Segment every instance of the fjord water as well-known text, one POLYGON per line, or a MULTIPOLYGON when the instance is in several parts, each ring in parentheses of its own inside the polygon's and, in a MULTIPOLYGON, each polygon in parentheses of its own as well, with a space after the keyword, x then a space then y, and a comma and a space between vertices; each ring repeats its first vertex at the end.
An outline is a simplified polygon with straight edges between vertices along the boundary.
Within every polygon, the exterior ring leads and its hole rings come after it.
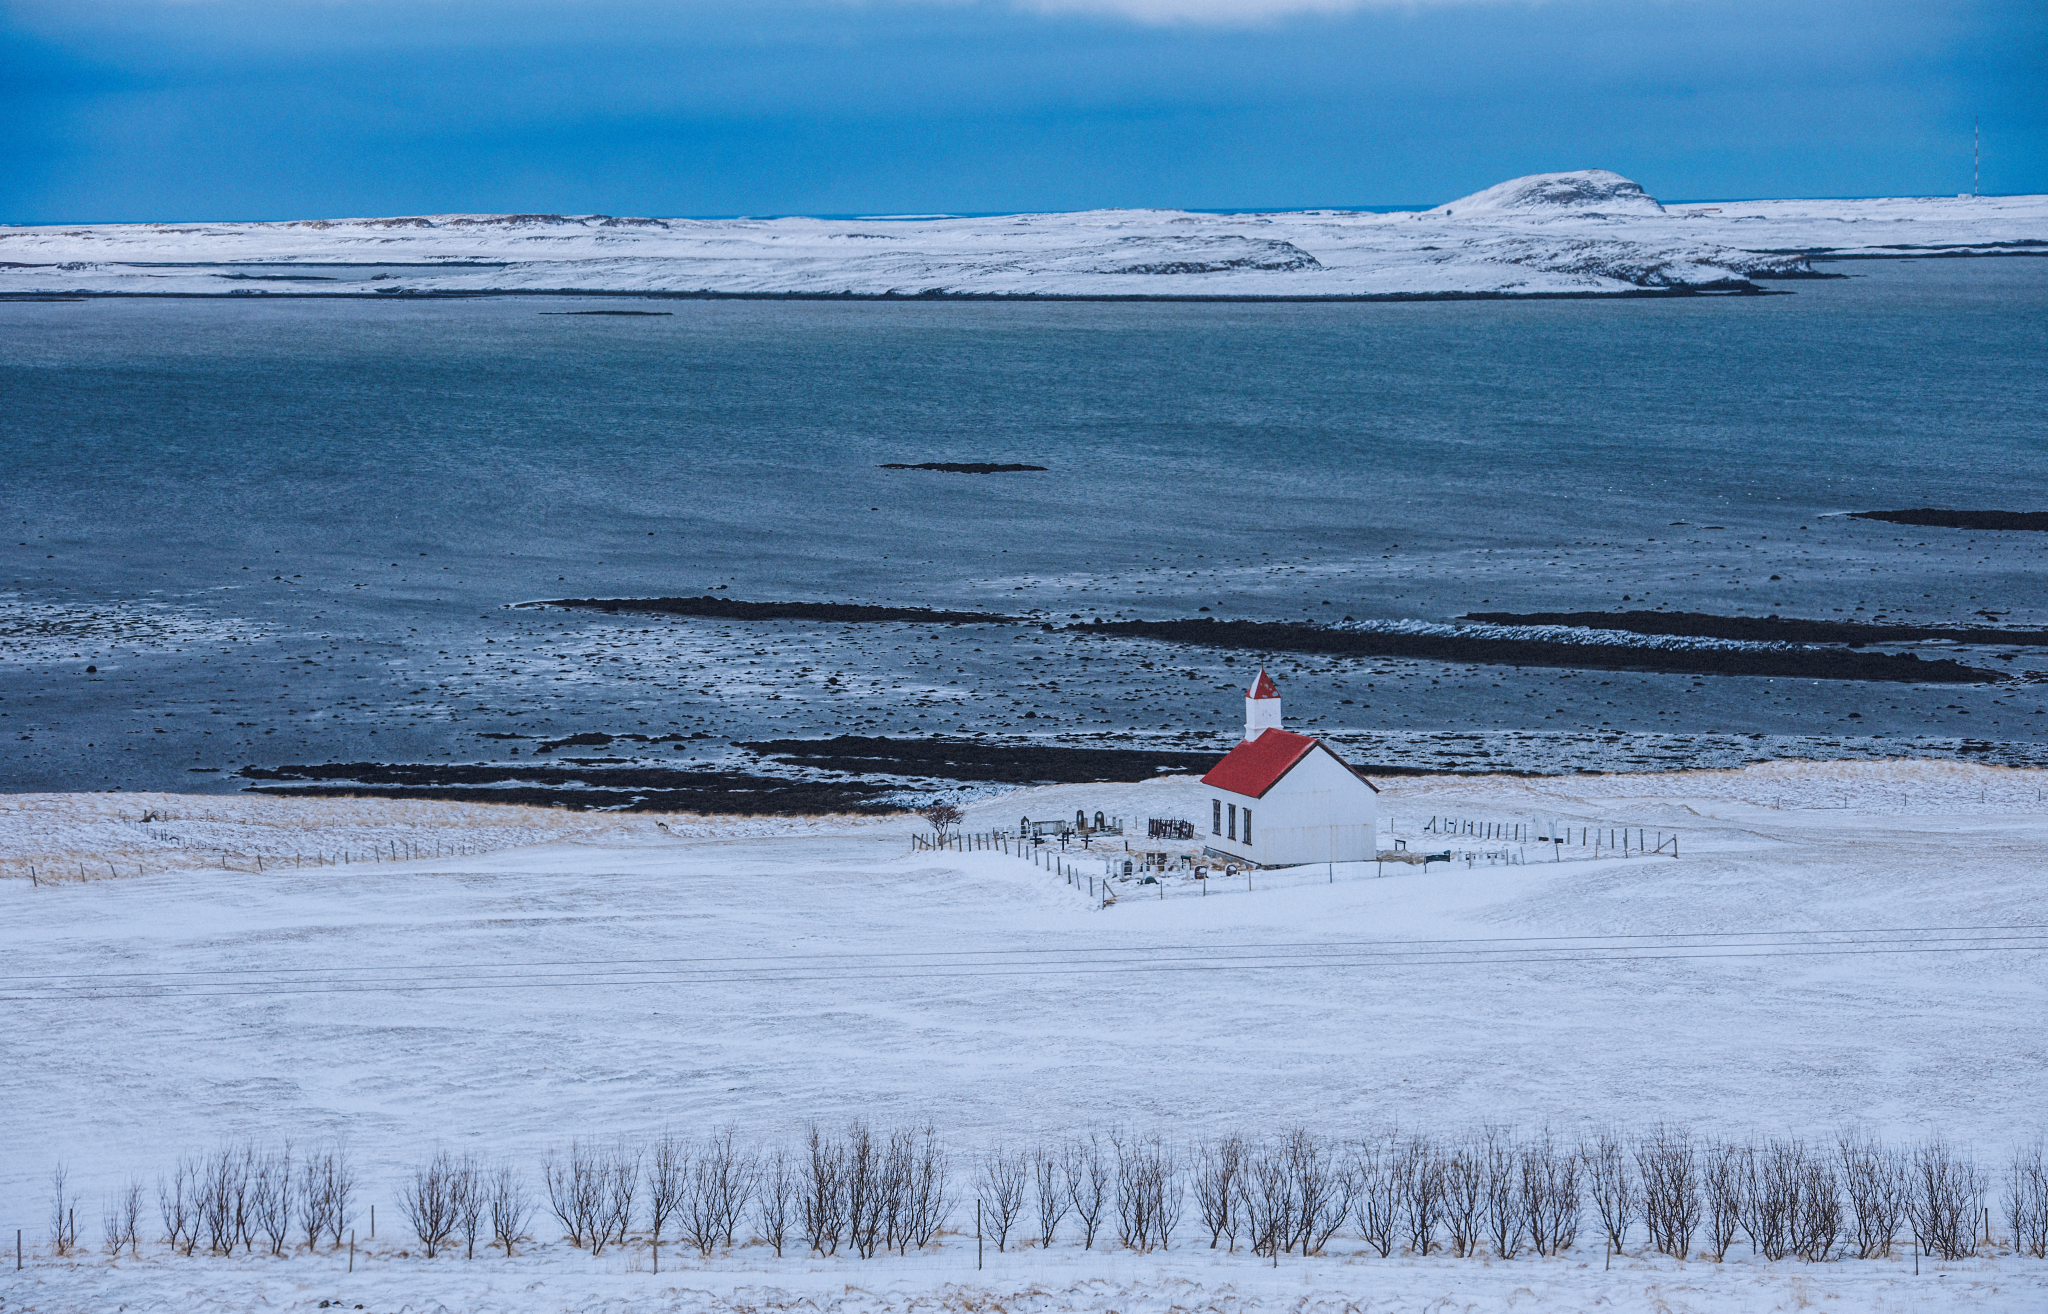
MULTIPOLYGON (((2044 535, 1917 529, 1837 518, 1848 510, 1920 506, 2040 509, 2048 482, 2048 260, 1839 262, 1848 279, 1780 284, 1791 296, 1579 301, 1291 304, 667 301, 516 297, 453 301, 234 298, 0 303, 0 447, 6 457, 0 667, 7 788, 205 788, 244 762, 467 759, 496 750, 477 734, 678 727, 727 737, 842 731, 1224 732, 1236 669, 1199 653, 1013 631, 734 624, 504 610, 520 599, 667 594, 925 604, 1076 615, 1442 620, 1470 611, 1669 609, 2041 626, 2044 535), (877 468, 932 460, 1032 462, 1047 473, 973 476, 877 468)), ((1627 733, 1845 739, 1976 736, 2027 754, 2048 728, 2015 688, 1762 686, 1746 680, 1621 675, 1568 703, 1555 672, 1314 660, 1290 668, 1290 712, 1338 734, 1540 731, 1549 743, 1627 733)))

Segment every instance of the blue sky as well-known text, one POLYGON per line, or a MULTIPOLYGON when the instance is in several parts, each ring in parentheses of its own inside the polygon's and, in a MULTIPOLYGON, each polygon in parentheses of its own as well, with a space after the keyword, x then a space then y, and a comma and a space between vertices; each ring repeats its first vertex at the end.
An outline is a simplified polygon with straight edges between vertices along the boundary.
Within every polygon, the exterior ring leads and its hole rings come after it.
POLYGON ((534 211, 664 215, 1011 211, 1127 206, 1234 208, 1434 204, 1521 173, 1610 167, 1666 199, 1952 193, 1968 189, 1971 117, 1984 119, 1986 192, 2048 192, 2048 5, 2038 0, 1865 0, 1363 0, 98 0, 0 1, 0 222, 245 219, 472 211, 534 211))

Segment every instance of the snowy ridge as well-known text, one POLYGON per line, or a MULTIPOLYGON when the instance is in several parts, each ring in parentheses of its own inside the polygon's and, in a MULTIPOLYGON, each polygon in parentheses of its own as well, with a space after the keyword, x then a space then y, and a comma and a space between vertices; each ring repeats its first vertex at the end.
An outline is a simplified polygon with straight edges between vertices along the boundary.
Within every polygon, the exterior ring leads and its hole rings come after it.
POLYGON ((1516 179, 1427 212, 1384 214, 1332 211, 1215 215, 1163 210, 1116 210, 971 218, 694 220, 541 214, 416 216, 295 221, 0 228, 0 293, 223 294, 540 291, 836 295, 967 295, 1309 297, 1622 293, 1647 289, 1738 287, 1751 278, 1811 275, 1812 254, 1870 254, 1924 247, 2000 250, 2048 245, 2048 197, 1748 202, 1666 207, 1620 174, 1589 170, 1516 179))

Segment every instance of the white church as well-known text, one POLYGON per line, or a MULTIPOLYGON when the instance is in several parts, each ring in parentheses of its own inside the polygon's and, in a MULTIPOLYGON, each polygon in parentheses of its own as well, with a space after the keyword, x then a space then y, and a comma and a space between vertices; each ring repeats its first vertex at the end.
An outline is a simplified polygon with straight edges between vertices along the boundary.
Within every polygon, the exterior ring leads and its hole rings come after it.
POLYGON ((1215 859, 1266 867, 1328 862, 1370 861, 1375 856, 1379 789, 1346 763, 1324 741, 1281 728, 1281 698, 1269 675, 1263 669, 1246 695, 1245 739, 1201 779, 1212 793, 1212 814, 1204 851, 1215 859))

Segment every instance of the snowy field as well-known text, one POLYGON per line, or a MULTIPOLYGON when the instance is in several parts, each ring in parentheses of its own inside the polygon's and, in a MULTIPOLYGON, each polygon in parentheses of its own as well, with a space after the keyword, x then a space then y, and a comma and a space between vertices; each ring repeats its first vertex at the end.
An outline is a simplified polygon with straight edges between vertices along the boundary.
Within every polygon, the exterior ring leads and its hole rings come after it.
MULTIPOLYGON (((1273 873, 1246 892, 1127 887, 1109 908, 1037 866, 994 852, 909 853, 910 821, 709 823, 690 834, 674 818, 557 816, 558 833, 399 803, 39 796, 0 816, 6 846, 114 852, 140 805, 207 808, 207 824, 362 828, 461 855, 333 866, 166 870, 55 884, 0 880, 8 959, 0 1227, 25 1229, 27 1267, 0 1282, 4 1309, 396 1309, 1629 1310, 2044 1308, 2048 1264, 2007 1256, 1914 1267, 1908 1250, 1886 1261, 1705 1263, 1626 1253, 1607 1272, 1592 1228, 1565 1257, 1493 1261, 1367 1257, 1350 1236, 1316 1259, 1216 1255, 1187 1236, 1163 1255, 1026 1249, 975 1265, 970 1206, 938 1248, 895 1260, 784 1258, 752 1244, 702 1260, 664 1251, 658 1278, 640 1245, 590 1258, 538 1224, 520 1257, 422 1260, 399 1236, 398 1178, 438 1147, 509 1160, 528 1173, 571 1140, 736 1126, 746 1138, 793 1141, 809 1120, 933 1121, 956 1153, 1121 1126, 1192 1141, 1304 1125, 1347 1137, 1396 1126, 1456 1133, 1491 1122, 1576 1136, 1601 1124, 1685 1123, 1703 1135, 1794 1134, 1824 1142, 1851 1124, 1899 1142, 1945 1134, 1995 1175, 2012 1147, 2043 1133, 2042 773, 1973 764, 1799 763, 1645 776, 1385 782, 1387 810, 1417 848, 1428 816, 1680 831, 1684 856, 1273 873), (234 1137, 312 1145, 340 1135, 351 1145, 380 1228, 357 1254, 231 1259, 103 1258, 93 1249, 108 1193, 234 1137), (48 1254, 49 1173, 62 1161, 79 1196, 83 1257, 48 1254)), ((975 803, 968 830, 1095 809, 1135 818, 1201 815, 1205 796, 1186 778, 1135 785, 1046 787, 975 803)))
POLYGON ((1391 295, 1608 293, 1679 286, 1710 286, 1810 272, 1809 253, 1910 255, 1912 247, 1971 254, 2023 251, 2048 241, 2048 196, 1756 201, 1664 206, 1617 173, 1590 170, 1519 178, 1425 212, 1318 211, 1220 215, 1144 209, 959 218, 673 220, 539 214, 0 228, 0 293, 142 293, 211 294, 534 291, 1162 296, 1307 297, 1391 295))

